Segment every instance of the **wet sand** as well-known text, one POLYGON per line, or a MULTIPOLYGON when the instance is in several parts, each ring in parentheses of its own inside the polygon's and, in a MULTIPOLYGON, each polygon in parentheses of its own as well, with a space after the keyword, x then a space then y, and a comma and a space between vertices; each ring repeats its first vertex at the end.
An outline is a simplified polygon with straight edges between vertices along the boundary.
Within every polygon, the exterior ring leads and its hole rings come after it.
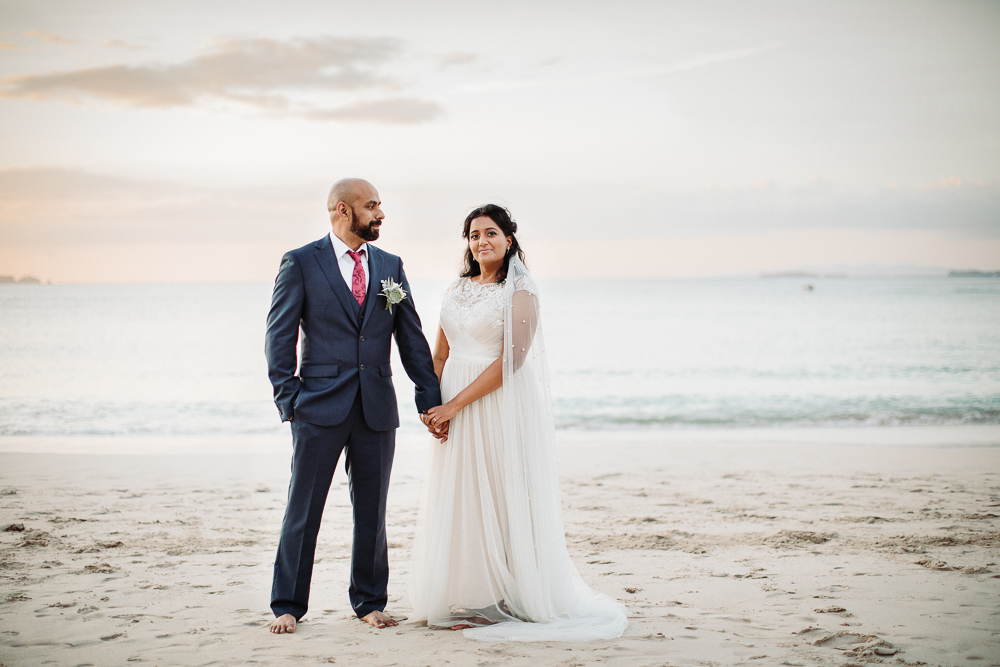
MULTIPOLYGON (((1000 665, 1000 426, 969 427, 564 434, 559 458, 569 551, 586 582, 629 606, 630 626, 620 640, 587 644, 483 644, 454 633, 408 624, 379 632, 353 618, 346 594, 350 551, 350 508, 344 472, 337 472, 320 536, 310 610, 295 636, 268 635, 270 577, 288 476, 288 443, 282 438, 0 438, 0 661, 5 665, 229 665, 233 664, 510 665, 844 665, 857 664, 1000 665)), ((398 445, 388 521, 392 572, 389 613, 406 616, 405 577, 428 443, 411 437, 398 445)))

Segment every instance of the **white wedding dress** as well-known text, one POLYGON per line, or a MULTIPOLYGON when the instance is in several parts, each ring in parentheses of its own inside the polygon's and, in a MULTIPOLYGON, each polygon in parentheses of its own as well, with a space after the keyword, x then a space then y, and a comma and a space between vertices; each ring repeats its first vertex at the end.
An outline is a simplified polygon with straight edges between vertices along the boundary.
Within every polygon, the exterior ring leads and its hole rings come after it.
POLYGON ((544 342, 540 325, 537 287, 517 257, 511 261, 506 283, 481 285, 462 277, 448 288, 441 311, 441 325, 451 348, 441 379, 442 400, 448 401, 477 378, 503 352, 503 387, 465 407, 452 419, 447 443, 433 443, 431 462, 414 543, 410 591, 414 621, 425 621, 432 626, 474 625, 463 632, 471 638, 494 641, 582 641, 618 638, 628 625, 624 605, 592 590, 580 579, 566 549, 559 494, 554 434, 544 342))

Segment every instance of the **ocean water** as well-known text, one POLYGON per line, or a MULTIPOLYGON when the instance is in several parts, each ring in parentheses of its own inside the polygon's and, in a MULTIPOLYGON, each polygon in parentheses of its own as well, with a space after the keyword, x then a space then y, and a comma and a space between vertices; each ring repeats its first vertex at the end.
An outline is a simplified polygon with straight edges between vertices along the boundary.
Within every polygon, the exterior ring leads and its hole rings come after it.
MULTIPOLYGON (((993 278, 890 278, 809 279, 815 289, 803 290, 804 279, 739 279, 627 281, 541 281, 542 307, 557 425, 563 429, 639 429, 1000 423, 1000 281, 993 278)), ((263 354, 263 335, 271 288, 266 284, 216 284, 208 285, 0 285, 0 435, 140 434, 185 435, 278 433, 282 430, 271 396, 263 354)), ((433 345, 440 300, 448 281, 413 281, 413 297, 433 345)), ((394 361, 404 431, 419 431, 411 390, 397 357, 394 361)))

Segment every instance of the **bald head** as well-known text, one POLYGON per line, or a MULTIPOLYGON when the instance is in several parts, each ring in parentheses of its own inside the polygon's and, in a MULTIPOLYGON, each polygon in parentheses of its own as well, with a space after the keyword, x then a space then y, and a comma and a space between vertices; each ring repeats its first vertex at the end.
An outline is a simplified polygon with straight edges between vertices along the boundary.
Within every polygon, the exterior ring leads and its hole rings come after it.
POLYGON ((358 249, 362 243, 377 240, 379 231, 384 216, 380 207, 381 203, 377 191, 372 184, 365 180, 357 178, 346 178, 335 183, 328 194, 328 209, 334 234, 354 250, 358 249))
POLYGON ((357 200, 369 191, 375 190, 371 183, 363 179, 357 178, 346 178, 338 181, 333 185, 329 193, 327 206, 329 211, 334 211, 337 207, 338 203, 343 202, 350 207, 355 206, 357 200))

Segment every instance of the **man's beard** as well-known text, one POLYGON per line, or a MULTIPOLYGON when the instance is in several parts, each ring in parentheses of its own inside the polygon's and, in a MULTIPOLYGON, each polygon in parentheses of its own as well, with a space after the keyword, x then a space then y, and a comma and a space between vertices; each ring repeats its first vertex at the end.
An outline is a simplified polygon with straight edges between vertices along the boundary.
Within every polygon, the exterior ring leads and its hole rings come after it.
POLYGON ((351 232, 360 238, 367 242, 378 240, 380 229, 372 224, 378 222, 374 220, 367 225, 362 225, 359 220, 358 216, 352 206, 351 211, 352 218, 351 223, 351 232))

